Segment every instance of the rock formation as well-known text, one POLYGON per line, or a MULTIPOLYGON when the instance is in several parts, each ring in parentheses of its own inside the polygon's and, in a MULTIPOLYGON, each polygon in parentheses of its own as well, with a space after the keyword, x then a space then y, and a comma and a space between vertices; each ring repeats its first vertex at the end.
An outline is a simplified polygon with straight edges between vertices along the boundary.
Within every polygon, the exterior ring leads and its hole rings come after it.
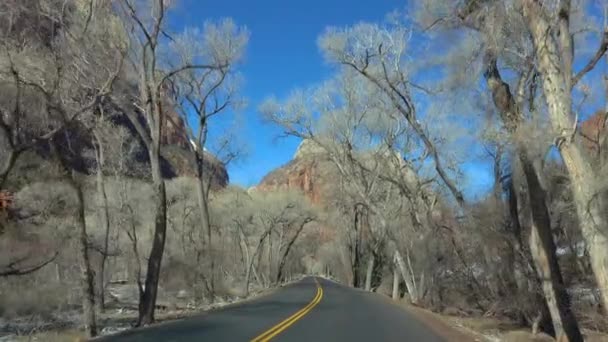
POLYGON ((337 170, 329 159, 324 150, 313 142, 305 139, 299 146, 292 160, 286 164, 272 171, 264 177, 258 186, 255 187, 256 191, 288 190, 300 190, 315 204, 327 204, 327 196, 331 191, 332 186, 336 185, 339 179, 337 170))
POLYGON ((588 119, 584 121, 580 124, 580 134, 582 143, 590 152, 593 157, 598 156, 600 152, 606 153, 607 142, 608 128, 608 114, 603 111, 598 111, 588 119))

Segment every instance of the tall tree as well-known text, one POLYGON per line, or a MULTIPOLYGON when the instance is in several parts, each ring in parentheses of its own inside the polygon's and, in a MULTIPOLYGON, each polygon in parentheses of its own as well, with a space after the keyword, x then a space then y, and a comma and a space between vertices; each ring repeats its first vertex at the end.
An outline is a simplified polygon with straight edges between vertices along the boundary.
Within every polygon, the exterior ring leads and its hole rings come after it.
POLYGON ((171 53, 166 53, 165 49, 171 40, 167 27, 170 1, 162 0, 121 0, 120 7, 129 35, 131 68, 137 76, 136 82, 139 94, 134 100, 136 110, 129 109, 125 111, 148 151, 155 197, 155 214, 154 234, 146 272, 145 286, 140 296, 138 325, 146 325, 153 322, 160 274, 165 245, 167 228, 167 198, 165 182, 161 170, 161 142, 166 129, 167 113, 172 110, 169 103, 170 86, 180 74, 192 70, 216 70, 226 66, 215 64, 206 64, 206 61, 188 60, 176 60, 171 53))
MULTIPOLYGON (((212 233, 209 212, 209 195, 215 168, 211 165, 214 158, 207 150, 209 145, 208 139, 211 120, 216 116, 226 114, 229 110, 238 108, 240 103, 236 93, 238 85, 237 76, 234 69, 244 53, 249 34, 245 28, 239 27, 229 18, 217 23, 206 23, 202 32, 190 30, 175 38, 171 45, 175 60, 192 64, 208 64, 210 68, 201 69, 197 68, 187 70, 179 74, 173 85, 174 100, 187 127, 186 132, 195 162, 197 182, 197 194, 201 228, 206 235, 206 256, 211 265, 209 277, 210 296, 214 297, 214 257, 212 251, 212 233)), ((230 137, 220 140, 216 155, 224 166, 235 158, 237 153, 233 148, 230 137)))
POLYGON ((416 137, 421 140, 434 166, 436 172, 450 192, 461 206, 466 202, 461 191, 456 185, 452 175, 448 172, 435 142, 423 124, 419 121, 417 107, 412 94, 412 89, 417 90, 424 89, 416 84, 409 76, 408 53, 410 30, 397 23, 386 27, 373 24, 360 24, 346 29, 330 28, 319 38, 319 45, 326 58, 331 62, 347 67, 360 75, 368 82, 376 87, 378 91, 390 101, 395 112, 402 117, 416 137))
POLYGON ((407 121, 400 115, 394 115, 394 104, 389 97, 364 77, 351 69, 344 69, 336 78, 309 92, 297 92, 282 105, 270 100, 261 108, 270 120, 280 125, 286 133, 311 141, 325 151, 347 184, 346 188, 357 204, 356 230, 360 230, 368 220, 373 223, 370 228, 369 241, 359 241, 369 247, 365 288, 370 291, 373 277, 385 252, 384 247, 388 247, 395 256, 394 260, 404 279, 412 302, 419 302, 422 292, 417 291, 417 282, 409 257, 409 251, 415 239, 409 238, 410 244, 404 249, 400 248, 396 235, 390 228, 393 215, 391 206, 406 199, 410 204, 407 208, 414 226, 428 228, 426 218, 421 219, 432 210, 432 197, 426 188, 433 180, 421 180, 410 162, 404 160, 404 155, 410 152, 407 121), (405 250, 406 259, 400 254, 405 250))
MULTIPOLYGON (((608 31, 604 31, 597 51, 581 70, 575 73, 573 69, 574 64, 575 42, 571 27, 571 17, 575 9, 570 0, 560 0, 558 6, 551 7, 541 1, 531 0, 520 0, 523 18, 529 30, 533 42, 537 69, 539 73, 550 123, 556 136, 555 144, 569 173, 579 224, 588 249, 595 278, 601 294, 604 309, 608 308, 608 247, 607 224, 602 202, 597 190, 597 177, 588 160, 584 157, 580 147, 575 143, 573 138, 576 131, 578 114, 573 113, 573 87, 590 71, 594 68, 608 48, 608 31)), ((578 8, 580 12, 586 8, 578 8)))
MULTIPOLYGON (((505 128, 509 132, 529 188, 528 194, 532 211, 532 231, 530 246, 535 255, 536 267, 543 284, 543 289, 557 333, 565 332, 571 340, 582 338, 572 322, 567 295, 555 253, 555 244, 551 228, 546 191, 530 150, 530 136, 534 131, 529 122, 544 120, 543 114, 548 114, 548 119, 559 136, 555 141, 564 161, 575 169, 587 170, 585 175, 586 191, 573 181, 573 190, 585 193, 596 178, 586 165, 573 141, 576 124, 569 115, 569 129, 563 119, 558 126, 554 109, 549 102, 556 100, 556 96, 547 96, 547 92, 567 87, 567 107, 570 116, 573 85, 592 69, 606 49, 604 37, 596 54, 577 75, 572 74, 574 37, 570 32, 570 17, 574 12, 584 16, 587 11, 584 4, 578 3, 578 9, 571 8, 570 1, 553 2, 555 6, 545 6, 536 1, 501 2, 497 1, 467 1, 456 6, 429 1, 426 5, 430 8, 442 8, 453 15, 436 17, 427 28, 438 26, 469 29, 480 37, 479 51, 483 58, 472 58, 481 62, 487 87, 491 91, 493 103, 505 128), (548 72, 546 43, 553 41, 557 53, 557 40, 565 53, 551 60, 553 71, 548 72), (501 75, 499 62, 516 75, 514 85, 510 85, 501 75), (539 85, 543 88, 548 105, 545 109, 537 104, 539 85), (558 81, 545 75, 557 72, 555 66, 560 70, 567 69, 558 81), (536 19, 545 24, 542 38, 537 25, 536 19), (544 12, 533 11, 536 16, 531 20, 531 7, 544 12), (576 159, 574 163, 568 162, 567 158, 576 159), (549 19, 553 26, 548 24, 549 19)), ((579 210, 579 220, 582 231, 590 231, 589 220, 584 217, 594 211, 584 210, 579 210)), ((591 202, 592 197, 586 197, 586 202, 579 197, 577 206, 581 209, 585 206, 598 204, 591 202)), ((601 228, 603 218, 598 219, 594 239, 602 239, 601 228)), ((600 288, 604 288, 601 274, 606 272, 601 270, 594 271, 600 288)), ((602 259, 606 256, 605 247, 601 252, 595 251, 596 258, 602 259)), ((588 246, 593 244, 586 238, 588 246)), ((599 215, 596 206, 595 216, 599 215)))
POLYGON ((9 20, 4 34, 2 59, 0 66, 3 76, 2 82, 16 95, 11 102, 12 109, 2 116, 2 133, 7 134, 10 147, 8 161, 1 172, 3 181, 21 153, 35 146, 46 145, 61 167, 64 178, 76 195, 75 224, 78 228, 79 260, 85 328, 89 336, 97 335, 93 273, 90 260, 89 240, 85 218, 85 201, 82 182, 79 177, 78 161, 83 159, 84 145, 76 143, 76 139, 87 134, 85 122, 91 119, 93 111, 111 92, 113 84, 121 72, 125 48, 117 38, 114 31, 116 22, 111 8, 107 3, 67 1, 61 4, 49 0, 36 3, 8 4, 9 19, 21 18, 21 22, 9 20))

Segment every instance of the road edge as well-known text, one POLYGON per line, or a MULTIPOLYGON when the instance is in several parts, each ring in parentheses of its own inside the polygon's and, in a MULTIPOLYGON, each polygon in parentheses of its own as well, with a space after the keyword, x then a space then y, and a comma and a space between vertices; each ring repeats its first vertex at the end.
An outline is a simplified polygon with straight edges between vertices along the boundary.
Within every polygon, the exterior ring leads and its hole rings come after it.
POLYGON ((181 317, 177 317, 160 321, 158 321, 148 325, 140 327, 134 327, 107 335, 100 335, 84 340, 93 342, 98 341, 103 341, 104 339, 134 331, 140 331, 181 320, 188 319, 213 313, 226 309, 228 309, 240 306, 256 300, 262 299, 273 294, 280 289, 299 283, 307 277, 300 277, 300 278, 281 284, 275 287, 263 289, 249 297, 238 300, 222 306, 214 307, 205 310, 195 311, 181 317))
POLYGON ((471 342, 469 341, 483 342, 487 340, 474 335, 470 332, 453 325, 440 318, 438 314, 423 308, 412 305, 403 300, 395 301, 386 295, 375 292, 368 292, 371 294, 392 305, 396 306, 412 315, 415 318, 422 324, 442 338, 449 342, 471 342))

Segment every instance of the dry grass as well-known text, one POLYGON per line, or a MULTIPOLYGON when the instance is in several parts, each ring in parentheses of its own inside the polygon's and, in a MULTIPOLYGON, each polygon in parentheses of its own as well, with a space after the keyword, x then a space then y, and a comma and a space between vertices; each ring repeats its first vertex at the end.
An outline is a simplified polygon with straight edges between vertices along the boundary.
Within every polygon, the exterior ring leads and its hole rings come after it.
MULTIPOLYGON (((156 312, 156 324, 182 319, 197 315, 206 312, 211 312, 226 306, 238 305, 273 293, 276 289, 273 288, 269 289, 260 289, 251 292, 249 297, 238 300, 232 303, 217 303, 209 306, 202 310, 198 309, 186 310, 160 310, 156 312)), ((81 331, 73 328, 65 329, 56 329, 46 331, 34 332, 27 334, 16 336, 14 341, 23 342, 37 341, 46 342, 81 342, 87 340, 85 334, 81 331)), ((129 327, 137 318, 137 311, 133 310, 126 311, 119 313, 114 310, 109 310, 98 318, 99 329, 103 329, 104 327, 119 328, 129 327)))
MULTIPOLYGON (((485 317, 465 317, 442 315, 423 309, 415 307, 409 308, 415 312, 419 312, 443 321, 452 327, 456 327, 473 335, 477 336, 478 341, 526 342, 548 342, 555 341, 555 339, 545 334, 532 334, 530 330, 522 327, 512 322, 495 318, 485 317)), ((587 342, 599 342, 608 341, 608 334, 583 328, 583 333, 587 342)))
POLYGON ((63 331, 53 331, 45 332, 34 334, 27 336, 20 336, 16 338, 16 341, 21 342, 31 342, 35 341, 54 342, 79 342, 87 340, 85 335, 81 331, 73 330, 65 330, 63 331))

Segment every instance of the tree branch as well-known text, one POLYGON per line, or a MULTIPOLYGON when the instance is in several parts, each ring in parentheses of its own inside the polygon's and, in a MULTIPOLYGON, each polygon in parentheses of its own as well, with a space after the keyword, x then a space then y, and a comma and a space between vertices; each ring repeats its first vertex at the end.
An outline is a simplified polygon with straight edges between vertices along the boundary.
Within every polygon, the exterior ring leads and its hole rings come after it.
POLYGON ((604 31, 602 40, 599 47, 594 56, 585 66, 585 67, 576 74, 572 80, 572 88, 590 71, 595 68, 597 64, 601 59, 608 49, 608 30, 604 31))
POLYGON ((184 71, 194 69, 208 69, 215 70, 213 69, 221 70, 229 66, 226 64, 221 64, 217 65, 209 64, 187 64, 171 71, 162 78, 157 85, 159 89, 165 82, 172 77, 184 71))
POLYGON ((28 267, 20 268, 15 267, 17 264, 24 260, 24 258, 11 262, 0 270, 0 277, 15 276, 19 276, 29 274, 34 272, 44 267, 50 263, 55 260, 58 255, 58 252, 54 252, 56 253, 50 258, 37 265, 28 267))

